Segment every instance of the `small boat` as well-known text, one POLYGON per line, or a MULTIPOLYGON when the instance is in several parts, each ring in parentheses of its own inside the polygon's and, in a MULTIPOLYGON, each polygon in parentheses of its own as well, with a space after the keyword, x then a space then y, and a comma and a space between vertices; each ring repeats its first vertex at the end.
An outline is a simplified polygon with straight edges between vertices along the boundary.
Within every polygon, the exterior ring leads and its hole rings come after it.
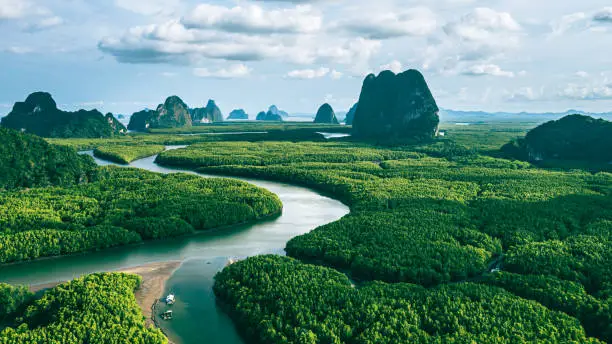
POLYGON ((165 300, 166 304, 171 305, 175 303, 175 295, 173 294, 169 294, 166 298, 165 300))
POLYGON ((172 319, 173 314, 172 310, 169 310, 164 312, 159 316, 164 320, 168 320, 172 319))

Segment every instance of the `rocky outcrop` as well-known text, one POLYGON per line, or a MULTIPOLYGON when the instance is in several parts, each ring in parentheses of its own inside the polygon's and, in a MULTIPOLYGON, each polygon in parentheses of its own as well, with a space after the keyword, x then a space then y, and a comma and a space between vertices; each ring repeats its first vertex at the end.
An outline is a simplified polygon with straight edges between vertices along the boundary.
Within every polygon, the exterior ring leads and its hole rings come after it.
POLYGON ((104 115, 96 110, 80 110, 73 112, 59 110, 56 103, 50 94, 45 92, 35 92, 28 96, 24 102, 17 102, 10 113, 2 119, 2 126, 45 137, 78 138, 90 138, 111 137, 125 132, 126 128, 110 114, 104 115))
POLYGON ((262 111, 257 114, 256 119, 258 121, 264 121, 266 118, 266 112, 264 111, 262 111))
POLYGON ((119 119, 114 117, 112 113, 106 113, 105 118, 112 129, 114 133, 118 133, 123 134, 127 133, 126 127, 118 120, 119 119))
POLYGON ((314 123, 325 124, 339 124, 334 111, 332 107, 327 103, 325 103, 319 108, 315 118, 314 123))
POLYGON ((511 157, 534 162, 552 160, 568 160, 607 163, 612 161, 612 122, 583 115, 576 114, 566 116, 558 120, 545 123, 529 131, 524 139, 520 139, 505 145, 501 150, 511 157))
POLYGON ((190 115, 188 106, 177 96, 172 96, 167 98, 164 104, 160 104, 156 110, 158 114, 157 121, 151 127, 158 128, 190 127, 192 124, 192 120, 190 115))
POLYGON ((344 121, 346 125, 352 125, 354 120, 354 118, 358 105, 358 103, 355 103, 350 109, 347 113, 344 121))
POLYGON ((256 120, 261 121, 283 121, 283 113, 284 115, 285 113, 288 118, 288 114, 286 112, 278 110, 278 108, 274 105, 272 105, 267 112, 262 111, 257 115, 256 120))
POLYGON ((151 123, 156 116, 157 118, 157 114, 155 110, 146 109, 132 114, 128 126, 128 130, 137 131, 145 131, 149 128, 151 123))
POLYGON ((272 114, 274 116, 279 116, 282 118, 288 118, 289 116, 290 115, 286 112, 278 109, 279 108, 275 105, 271 105, 268 110, 268 112, 272 114))
POLYGON ((190 112, 193 123, 204 123, 223 122, 223 117, 222 112, 216 104, 214 100, 209 100, 206 107, 202 108, 198 108, 190 109, 190 112))
POLYGON ((156 110, 151 110, 147 109, 134 113, 131 117, 128 126, 128 130, 140 131, 144 131, 150 128, 169 128, 192 127, 192 121, 188 106, 177 96, 172 96, 167 98, 165 102, 159 105, 156 110))
POLYGON ((435 136, 439 122, 438 113, 439 109, 432 95, 422 74, 415 70, 409 70, 397 75, 390 71, 383 71, 377 76, 371 74, 365 77, 353 123, 353 136, 362 138, 383 139, 392 139, 431 138, 435 136))
POLYGON ((227 119, 230 120, 248 120, 249 118, 247 113, 242 109, 236 109, 232 111, 231 111, 227 119))

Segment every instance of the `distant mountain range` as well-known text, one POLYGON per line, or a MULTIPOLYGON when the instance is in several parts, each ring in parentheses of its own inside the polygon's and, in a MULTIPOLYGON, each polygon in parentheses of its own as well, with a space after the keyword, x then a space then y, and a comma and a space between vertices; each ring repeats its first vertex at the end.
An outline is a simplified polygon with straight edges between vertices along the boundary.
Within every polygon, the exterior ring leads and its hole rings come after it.
MULTIPOLYGON (((567 115, 576 114, 587 115, 596 118, 603 118, 608 120, 612 120, 612 112, 596 113, 570 109, 564 112, 545 112, 541 113, 531 112, 520 112, 516 113, 508 112, 495 112, 473 111, 463 111, 448 109, 441 109, 439 114, 441 122, 467 122, 471 123, 480 122, 497 122, 514 121, 538 123, 558 119, 567 115)), ((296 117, 302 119, 314 119, 315 114, 301 113, 291 113, 288 120, 296 120, 296 117)), ((336 114, 339 120, 344 121, 347 111, 338 111, 336 114)))
POLYGON ((494 113, 479 111, 460 111, 448 109, 441 109, 439 114, 441 122, 468 122, 472 123, 477 122, 495 122, 514 121, 539 123, 557 119, 568 115, 575 114, 587 115, 596 118, 612 119, 612 112, 600 113, 592 113, 573 109, 562 112, 548 112, 540 113, 522 112, 518 113, 502 112, 494 112, 494 113))
MULTIPOLYGON (((441 109, 439 114, 441 122, 467 122, 471 123, 480 122, 493 122, 516 121, 538 123, 558 119, 567 115, 576 114, 587 115, 596 118, 602 118, 608 120, 612 120, 612 112, 596 113, 570 109, 564 112, 545 112, 541 113, 531 112, 520 112, 516 113, 508 112, 461 111, 449 109, 441 109)), ((315 117, 315 113, 290 113, 288 117, 284 117, 288 121, 312 121, 315 117)), ((337 111, 336 115, 339 121, 344 122, 347 111, 337 111)), ((125 115, 118 120, 126 125, 129 120, 130 115, 125 115)), ((3 117, 0 113, 0 118, 3 117)))

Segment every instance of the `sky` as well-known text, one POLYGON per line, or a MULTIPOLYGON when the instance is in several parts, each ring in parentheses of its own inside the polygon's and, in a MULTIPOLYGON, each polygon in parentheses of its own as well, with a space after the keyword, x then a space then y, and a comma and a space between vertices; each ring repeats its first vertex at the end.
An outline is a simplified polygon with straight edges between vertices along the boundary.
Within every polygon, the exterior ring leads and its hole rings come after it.
POLYGON ((203 106, 213 98, 225 114, 238 107, 253 115, 273 104, 291 113, 314 113, 322 103, 328 102, 338 111, 346 110, 358 99, 363 79, 367 74, 389 69, 398 72, 414 67, 423 73, 440 107, 461 110, 546 112, 573 109, 595 112, 612 112, 612 2, 596 0, 571 1, 541 0, 215 0, 0 0, 0 114, 8 114, 13 104, 35 91, 49 91, 60 107, 67 110, 97 108, 104 112, 131 114, 146 107, 153 108, 170 95, 178 95, 191 107, 203 106))

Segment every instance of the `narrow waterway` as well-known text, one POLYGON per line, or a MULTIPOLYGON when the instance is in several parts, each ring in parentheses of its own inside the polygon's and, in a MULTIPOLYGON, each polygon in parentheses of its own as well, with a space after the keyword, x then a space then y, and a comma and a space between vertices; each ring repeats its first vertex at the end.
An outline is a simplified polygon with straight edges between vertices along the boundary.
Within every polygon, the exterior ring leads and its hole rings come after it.
MULTIPOLYGON (((283 254, 286 242, 294 237, 308 232, 319 226, 337 220, 349 212, 348 206, 308 189, 281 183, 230 177, 248 182, 267 189, 278 195, 284 206, 282 216, 272 220, 194 236, 157 241, 134 246, 123 247, 79 255, 46 259, 31 262, 0 267, 0 282, 15 284, 40 284, 68 280, 93 272, 111 271, 151 263, 178 260, 185 261, 167 283, 167 292, 176 293, 177 302, 173 307, 174 319, 160 324, 172 340, 183 344, 207 342, 229 344, 242 342, 229 318, 217 307, 212 290, 213 278, 216 272, 223 268, 229 258, 271 253, 283 254)), ((172 173, 183 172, 195 174, 191 171, 165 168, 154 163, 156 156, 134 161, 130 166, 162 173, 172 173)), ((95 158, 97 164, 106 165, 111 163, 95 158)), ((167 149, 177 149, 185 146, 172 146, 167 149)), ((217 177, 208 175, 198 174, 204 177, 217 177)))

